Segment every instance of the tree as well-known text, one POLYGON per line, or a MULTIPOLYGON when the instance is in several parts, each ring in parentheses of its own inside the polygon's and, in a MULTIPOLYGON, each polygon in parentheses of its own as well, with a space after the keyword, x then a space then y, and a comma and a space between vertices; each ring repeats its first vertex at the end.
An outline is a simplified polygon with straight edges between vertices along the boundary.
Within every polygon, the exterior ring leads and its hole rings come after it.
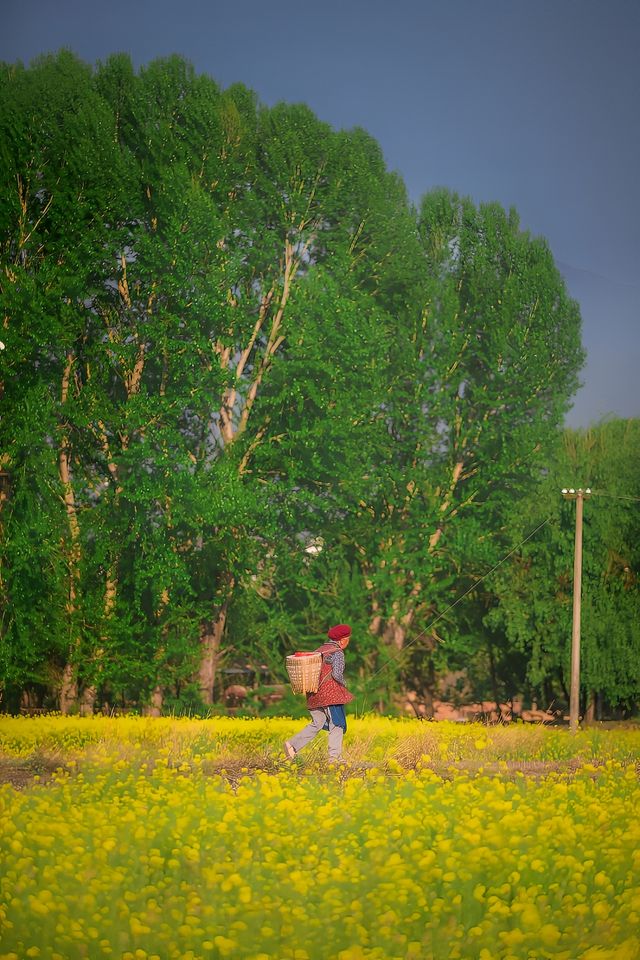
MULTIPOLYGON (((18 407, 26 403, 25 382, 49 399, 37 423, 24 418, 3 423, 13 472, 23 463, 31 476, 38 442, 55 481, 45 507, 51 517, 51 540, 66 530, 54 582, 66 585, 66 611, 57 648, 46 653, 39 641, 39 659, 56 665, 61 708, 93 710, 96 696, 134 695, 160 709, 164 686, 186 683, 195 670, 201 699, 210 703, 228 613, 286 520, 288 543, 294 543, 320 510, 335 523, 346 504, 335 477, 335 455, 349 462, 354 478, 369 455, 362 441, 379 412, 379 381, 391 320, 385 300, 406 296, 400 272, 389 266, 391 245, 413 227, 402 185, 385 170, 379 147, 363 133, 336 134, 303 106, 260 108, 251 93, 238 85, 223 93, 179 58, 155 62, 135 75, 127 57, 112 57, 94 73, 67 54, 45 60, 35 71, 6 70, 7 190, 30 170, 44 168, 67 206, 58 220, 46 188, 23 226, 21 201, 3 208, 8 282, 2 292, 13 339, 32 338, 33 352, 12 352, 8 381, 18 407), (22 122, 33 108, 42 112, 43 145, 36 161, 27 149, 32 125, 22 122), (37 230, 47 231, 34 262, 21 262, 21 239, 37 230), (30 327, 30 315, 37 303, 46 304, 46 323, 30 327), (74 143, 73 164, 66 162, 60 127, 74 143), (33 106, 40 84, 48 85, 42 108, 33 106)), ((17 495, 6 525, 8 560, 28 521, 17 495)), ((13 652, 25 642, 13 613, 3 640, 13 652)), ((17 585, 6 583, 14 612, 17 585)))
POLYGON ((2 422, 2 451, 11 477, 13 496, 5 515, 4 542, 7 571, 4 578, 5 598, 10 601, 4 616, 3 643, 7 676, 15 681, 20 676, 61 686, 63 703, 70 685, 69 664, 81 642, 83 553, 80 492, 74 476, 76 454, 69 411, 83 387, 82 362, 76 351, 88 338, 86 301, 92 298, 118 233, 124 210, 124 173, 118 149, 110 135, 109 113, 93 88, 90 70, 67 53, 38 60, 31 69, 3 67, 1 108, 2 178, 0 206, 2 271, 0 283, 7 348, 3 356, 6 409, 12 411, 2 422), (29 562, 24 553, 30 543, 29 562))
POLYGON ((411 676, 425 679, 423 694, 430 699, 437 667, 469 652, 453 620, 441 620, 437 631, 429 629, 429 622, 496 560, 500 547, 488 534, 502 526, 506 499, 517 501, 545 463, 546 454, 576 386, 582 358, 579 310, 567 295, 546 243, 521 231, 514 211, 507 214, 497 205, 476 206, 445 191, 437 191, 423 198, 418 225, 422 243, 424 280, 412 321, 397 339, 389 390, 385 401, 384 454, 369 493, 360 503, 361 531, 358 544, 373 601, 371 630, 402 651, 409 630, 426 631, 422 645, 412 651, 411 676), (447 647, 437 646, 443 634, 447 635, 447 647))
POLYGON ((640 454, 640 427, 637 420, 611 420, 587 430, 566 431, 556 456, 550 463, 548 474, 511 522, 519 531, 547 520, 546 524, 492 580, 494 602, 486 620, 503 634, 505 649, 514 648, 523 654, 526 670, 523 678, 541 699, 568 704, 572 618, 572 578, 575 520, 575 510, 559 496, 562 487, 591 487, 594 495, 585 503, 584 523, 581 637, 581 693, 584 709, 593 714, 596 701, 602 707, 633 709, 639 690, 639 596, 637 586, 638 554, 637 466, 640 454))
POLYGON ((432 629, 429 624, 518 541, 512 519, 542 474, 582 363, 577 306, 569 300, 545 242, 521 232, 516 215, 435 190, 413 211, 400 178, 388 172, 378 144, 363 131, 335 132, 303 105, 262 106, 241 84, 223 90, 179 57, 155 61, 136 73, 127 56, 113 56, 94 71, 66 52, 31 66, 3 68, 1 101, 0 284, 7 348, 0 360, 8 410, 0 425, 1 461, 11 473, 12 497, 3 510, 0 654, 7 683, 55 692, 62 709, 92 711, 99 700, 132 702, 157 713, 166 697, 210 705, 224 654, 280 656, 286 646, 316 637, 330 616, 347 616, 368 640, 359 644, 360 666, 372 671, 392 653, 429 700, 439 669, 488 656, 496 690, 506 661, 503 626, 485 616, 503 597, 477 589, 432 629), (313 542, 326 545, 312 562, 306 548, 313 542))

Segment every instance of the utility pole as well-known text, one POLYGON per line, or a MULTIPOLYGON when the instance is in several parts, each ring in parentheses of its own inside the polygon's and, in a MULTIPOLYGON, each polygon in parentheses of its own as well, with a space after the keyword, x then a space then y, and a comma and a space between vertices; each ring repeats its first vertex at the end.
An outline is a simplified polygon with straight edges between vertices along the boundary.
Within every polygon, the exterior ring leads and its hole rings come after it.
POLYGON ((579 720, 580 669, 580 630, 581 606, 582 552, 582 540, 583 508, 584 500, 590 498, 591 492, 590 488, 584 489, 563 488, 562 493, 565 500, 576 500, 576 520, 574 556, 572 638, 571 653, 570 712, 570 732, 577 732, 579 720))

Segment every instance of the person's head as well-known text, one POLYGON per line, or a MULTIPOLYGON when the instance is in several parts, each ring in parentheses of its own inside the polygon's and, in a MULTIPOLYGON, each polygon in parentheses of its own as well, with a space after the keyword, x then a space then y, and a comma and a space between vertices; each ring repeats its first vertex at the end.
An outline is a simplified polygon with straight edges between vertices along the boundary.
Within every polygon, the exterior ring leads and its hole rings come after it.
POLYGON ((348 646, 351 636, 351 626, 344 624, 339 624, 330 628, 327 634, 329 639, 339 644, 342 650, 348 646))

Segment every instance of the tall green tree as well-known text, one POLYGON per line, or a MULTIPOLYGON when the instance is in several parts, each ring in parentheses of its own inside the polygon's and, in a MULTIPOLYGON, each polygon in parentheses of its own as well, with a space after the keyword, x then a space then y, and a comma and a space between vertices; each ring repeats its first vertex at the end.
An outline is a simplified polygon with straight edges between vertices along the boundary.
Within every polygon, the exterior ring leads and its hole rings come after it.
POLYGON ((492 579, 493 599, 485 619, 501 638, 502 651, 518 650, 523 658, 524 680, 541 701, 568 706, 572 627, 575 506, 561 497, 562 487, 592 488, 593 493, 584 508, 581 638, 581 686, 582 710, 593 716, 594 706, 634 708, 640 686, 638 667, 640 651, 640 593, 638 589, 638 465, 640 461, 640 423, 636 420, 611 420, 587 430, 567 430, 545 478, 509 522, 519 531, 549 521, 492 579))
POLYGON ((518 500, 546 462, 546 455, 577 384, 577 375, 583 359, 578 306, 569 298, 545 242, 521 231, 515 212, 505 213, 497 204, 479 206, 441 189, 423 198, 418 224, 422 246, 423 279, 417 310, 394 344, 393 373, 385 403, 385 449, 369 493, 360 504, 362 531, 358 543, 373 602, 371 629, 401 651, 409 633, 425 633, 420 644, 413 648, 410 669, 413 682, 421 683, 427 700, 432 696, 436 669, 469 654, 468 645, 456 625, 457 615, 440 621, 437 630, 429 630, 429 623, 496 561, 501 546, 488 534, 501 528, 504 504, 518 500))
POLYGON ((6 413, 0 425, 1 460, 11 475, 12 495, 2 514, 2 671, 14 688, 37 683, 56 692, 62 709, 94 710, 96 702, 122 698, 158 712, 168 695, 211 704, 223 655, 278 657, 291 641, 315 638, 328 617, 348 617, 361 630, 360 664, 372 670, 381 651, 404 652, 408 637, 427 631, 403 664, 432 696, 437 670, 481 653, 489 635, 501 636, 478 595, 430 631, 429 622, 515 542, 511 517, 545 467, 581 364, 578 307, 568 298, 545 243, 521 232, 516 215, 436 190, 413 211, 400 178, 388 172, 378 144, 362 130, 335 132, 303 105, 262 106, 241 84, 224 91, 177 56, 135 70, 126 56, 113 56, 94 71, 66 52, 24 68, 4 66, 1 82, 0 290, 7 348, 0 358, 6 413), (311 560, 309 544, 325 544, 311 560))
MULTIPOLYGON (((348 506, 334 468, 338 458, 354 480, 370 461, 367 429, 379 414, 379 383, 392 321, 391 304, 408 299, 405 275, 412 260, 401 240, 416 233, 401 183, 386 172, 378 146, 362 132, 336 134, 303 106, 260 108, 251 93, 238 85, 223 93, 179 58, 155 62, 135 74, 127 57, 112 57, 94 73, 66 53, 28 71, 6 68, 7 193, 32 169, 46 168, 66 204, 60 220, 45 189, 27 225, 47 232, 35 265, 22 263, 21 203, 4 207, 6 282, 2 293, 13 342, 31 336, 34 352, 11 352, 7 383, 18 405, 27 403, 23 383, 51 399, 44 414, 20 433, 16 419, 3 421, 12 474, 33 474, 36 433, 49 469, 51 530, 65 530, 55 575, 66 604, 59 643, 50 656, 39 642, 33 661, 55 666, 61 707, 93 709, 96 696, 131 691, 159 709, 166 685, 184 684, 195 673, 201 698, 210 702, 229 609, 245 590, 270 543, 302 544, 299 534, 335 523, 348 506), (23 119, 33 110, 42 114, 42 159, 33 160, 25 147, 32 126, 23 119), (30 312, 45 299, 48 313, 42 328, 30 329, 30 312), (74 143, 74 164, 65 162, 66 140, 74 143), (404 255, 390 267, 393 246, 404 255), (35 106, 41 83, 48 95, 35 106)), ((7 522, 7 560, 29 522, 17 490, 7 522)), ((4 642, 13 653, 25 646, 15 612, 16 584, 7 584, 11 612, 4 642)))
POLYGON ((2 418, 2 455, 11 477, 12 497, 4 512, 5 558, 4 669, 9 678, 47 679, 64 688, 73 683, 68 667, 81 642, 83 616, 82 566, 84 561, 81 522, 84 501, 75 477, 77 451, 71 413, 85 381, 81 349, 90 338, 91 317, 87 305, 99 288, 126 215, 125 174, 120 153, 111 136, 110 114, 93 87, 91 71, 68 53, 39 60, 29 69, 4 66, 1 73, 0 139, 2 152, 0 197, 1 245, 0 295, 2 299, 5 349, 3 356, 4 407, 10 414, 2 418), (41 589, 27 589, 37 581, 41 589), (28 564, 31 576, 22 577, 28 564))

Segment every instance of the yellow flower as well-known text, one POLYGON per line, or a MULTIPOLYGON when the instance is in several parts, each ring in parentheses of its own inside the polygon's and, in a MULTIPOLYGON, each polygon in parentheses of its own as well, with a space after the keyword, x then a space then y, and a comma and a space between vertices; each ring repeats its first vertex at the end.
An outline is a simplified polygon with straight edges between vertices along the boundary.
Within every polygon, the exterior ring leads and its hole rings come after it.
POLYGON ((543 945, 551 947, 557 944, 561 937, 561 933, 556 925, 549 923, 545 923, 540 927, 539 934, 540 941, 543 945))
POLYGON ((234 955, 235 945, 234 941, 221 935, 219 935, 214 938, 214 943, 222 957, 229 957, 234 955))

